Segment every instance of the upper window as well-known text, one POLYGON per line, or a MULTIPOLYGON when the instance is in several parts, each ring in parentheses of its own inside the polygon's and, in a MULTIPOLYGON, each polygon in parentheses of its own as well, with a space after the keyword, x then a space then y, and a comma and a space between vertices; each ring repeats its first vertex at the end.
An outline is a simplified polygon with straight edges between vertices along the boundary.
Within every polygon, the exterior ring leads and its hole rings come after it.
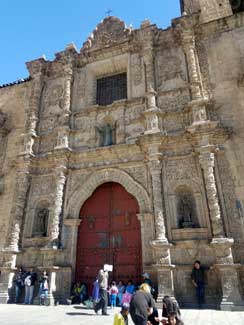
POLYGON ((127 97, 127 74, 125 73, 115 75, 106 77, 99 79, 97 79, 97 84, 96 103, 99 105, 105 106, 110 104, 117 100, 124 99, 128 98, 127 97))
POLYGON ((244 11, 244 0, 230 0, 230 3, 234 14, 237 13, 244 11))

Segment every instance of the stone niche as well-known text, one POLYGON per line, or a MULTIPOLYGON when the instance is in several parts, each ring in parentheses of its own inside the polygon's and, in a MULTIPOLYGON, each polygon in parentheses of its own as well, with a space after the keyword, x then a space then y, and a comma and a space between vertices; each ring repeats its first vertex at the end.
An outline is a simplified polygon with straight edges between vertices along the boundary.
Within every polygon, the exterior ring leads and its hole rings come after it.
POLYGON ((175 190, 174 201, 174 211, 175 215, 174 220, 174 224, 172 230, 172 240, 185 240, 206 239, 208 235, 207 227, 205 228, 199 217, 199 207, 197 207, 197 202, 200 203, 198 194, 196 198, 194 193, 193 193, 192 189, 186 186, 180 186, 175 190))

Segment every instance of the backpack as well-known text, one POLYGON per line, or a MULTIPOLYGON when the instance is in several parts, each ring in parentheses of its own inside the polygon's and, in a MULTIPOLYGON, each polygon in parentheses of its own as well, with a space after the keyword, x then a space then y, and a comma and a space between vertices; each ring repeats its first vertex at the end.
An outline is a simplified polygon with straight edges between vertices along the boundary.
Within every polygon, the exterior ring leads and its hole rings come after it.
POLYGON ((26 277, 25 281, 25 285, 27 286, 31 286, 32 285, 31 276, 32 275, 30 275, 26 277))

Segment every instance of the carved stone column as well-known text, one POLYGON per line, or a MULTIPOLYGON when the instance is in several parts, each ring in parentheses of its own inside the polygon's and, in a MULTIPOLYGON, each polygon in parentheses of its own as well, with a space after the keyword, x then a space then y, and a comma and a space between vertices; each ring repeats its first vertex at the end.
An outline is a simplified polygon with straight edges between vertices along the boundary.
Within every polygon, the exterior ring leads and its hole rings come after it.
POLYGON ((156 241, 164 242, 167 243, 166 232, 164 216, 163 209, 163 204, 162 183, 162 165, 160 160, 154 160, 149 162, 149 166, 150 172, 152 179, 153 201, 154 206, 155 224, 156 241))
POLYGON ((27 67, 30 73, 31 79, 31 92, 27 116, 26 130, 24 136, 24 146, 21 154, 26 155, 33 155, 33 150, 34 140, 36 136, 36 129, 38 118, 40 104, 43 86, 44 80, 45 59, 41 58, 27 63, 27 67))
POLYGON ((57 168, 56 167, 55 175, 56 187, 56 191, 55 195, 54 202, 53 216, 51 221, 50 236, 50 241, 49 246, 50 246, 54 248, 59 248, 60 240, 60 226, 61 218, 63 207, 63 202, 64 190, 66 179, 66 168, 65 166, 61 166, 57 168))
POLYGON ((214 172, 215 158, 215 154, 211 150, 211 146, 207 146, 200 149, 199 161, 202 168, 206 189, 209 211, 212 228, 213 237, 218 238, 225 237, 225 233, 222 219, 217 190, 215 176, 214 172))
POLYGON ((186 56, 187 64, 188 68, 190 85, 192 97, 193 100, 201 99, 202 98, 201 81, 199 74, 199 68, 198 63, 196 58, 195 45, 195 39, 191 32, 184 31, 182 35, 183 49, 186 56))
POLYGON ((71 112, 71 91, 73 75, 72 65, 68 65, 64 67, 65 79, 64 91, 63 104, 63 112, 61 117, 60 118, 60 124, 58 128, 57 129, 57 140, 56 144, 55 149, 64 149, 69 147, 69 120, 71 112))
POLYGON ((147 108, 145 112, 144 113, 146 128, 146 132, 145 130, 144 134, 150 134, 157 133, 161 131, 161 113, 160 109, 156 106, 156 92, 152 89, 151 89, 146 93, 147 103, 147 108))
POLYGON ((214 251, 216 261, 215 268, 218 272, 221 280, 222 294, 222 298, 220 306, 222 310, 244 310, 244 303, 241 296, 237 268, 238 270, 238 265, 234 264, 232 249, 234 242, 233 238, 226 238, 222 219, 218 196, 214 171, 215 159, 215 154, 211 150, 211 146, 201 147, 199 159, 203 170, 209 209, 213 235, 213 238, 210 244, 214 251))
POLYGON ((166 233, 165 220, 163 210, 163 204, 162 181, 162 165, 160 160, 154 160, 149 162, 149 167, 152 178, 153 202, 154 207, 155 223, 155 239, 151 243, 154 253, 156 264, 153 265, 157 272, 158 284, 158 298, 162 299, 164 295, 168 295, 174 298, 173 272, 173 266, 171 265, 171 261, 170 250, 171 244, 169 244, 166 237, 166 233))
POLYGON ((155 85, 154 66, 154 60, 153 45, 151 40, 147 42, 149 43, 145 49, 143 55, 143 59, 145 66, 145 71, 146 87, 146 91, 154 90, 155 89, 155 85))
POLYGON ((10 220, 10 229, 8 235, 7 241, 7 245, 5 249, 7 251, 18 252, 20 248, 19 246, 20 242, 20 237, 22 229, 23 222, 23 218, 26 204, 27 197, 30 184, 30 179, 28 167, 28 163, 24 168, 17 171, 15 187, 14 194, 14 199, 11 211, 10 220))
POLYGON ((244 310, 244 302, 241 295, 241 289, 240 280, 238 274, 238 269, 240 265, 234 263, 232 252, 232 245, 234 244, 234 240, 231 238, 216 238, 211 242, 211 246, 212 246, 215 252, 216 259, 216 263, 213 267, 216 269, 220 276, 222 291, 222 297, 220 307, 223 310, 244 310))

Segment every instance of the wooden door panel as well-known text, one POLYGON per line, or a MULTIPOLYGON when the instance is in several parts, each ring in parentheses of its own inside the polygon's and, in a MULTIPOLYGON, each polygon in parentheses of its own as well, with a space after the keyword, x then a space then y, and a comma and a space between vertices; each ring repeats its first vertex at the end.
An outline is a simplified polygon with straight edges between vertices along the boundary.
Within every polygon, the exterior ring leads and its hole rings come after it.
POLYGON ((136 281, 140 280, 142 263, 141 258, 141 237, 140 224, 136 215, 139 211, 139 207, 137 202, 134 197, 130 194, 120 185, 116 183, 105 183, 99 187, 85 203, 82 208, 80 214, 82 220, 78 231, 76 277, 77 280, 87 282, 89 288, 90 288, 100 268, 106 263, 113 264, 114 268, 113 274, 110 275, 110 279, 128 281, 130 278, 136 281))

